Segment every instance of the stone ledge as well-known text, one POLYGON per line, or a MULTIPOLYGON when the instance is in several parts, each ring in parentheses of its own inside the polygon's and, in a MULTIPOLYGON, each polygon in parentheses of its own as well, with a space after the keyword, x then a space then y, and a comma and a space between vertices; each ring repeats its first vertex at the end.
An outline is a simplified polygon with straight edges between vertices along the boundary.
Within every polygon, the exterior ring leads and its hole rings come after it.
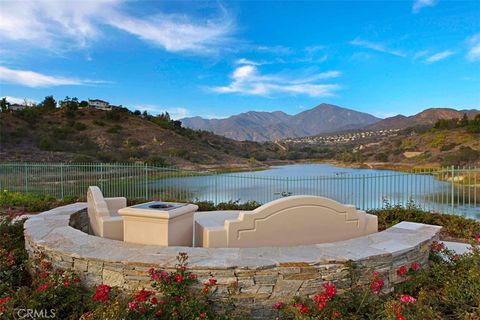
POLYGON ((362 281, 367 282, 370 275, 374 270, 380 272, 385 279, 385 290, 389 290, 392 284, 400 281, 395 272, 398 266, 415 262, 424 264, 428 261, 429 245, 432 241, 437 240, 441 227, 407 222, 402 222, 382 232, 340 242, 290 247, 222 248, 163 247, 151 245, 141 245, 106 239, 87 234, 70 226, 78 223, 81 230, 89 230, 85 225, 86 203, 76 203, 47 211, 28 219, 25 223, 26 248, 31 258, 42 254, 50 260, 55 267, 70 268, 78 272, 86 286, 92 286, 103 282, 129 291, 149 285, 149 278, 145 275, 148 268, 153 267, 171 270, 175 269, 176 255, 181 251, 189 254, 189 268, 202 279, 214 276, 218 279, 221 294, 235 288, 232 296, 243 313, 253 317, 259 308, 263 308, 262 315, 271 313, 271 306, 278 298, 290 299, 294 296, 309 296, 321 290, 323 281, 332 281, 340 288, 349 286, 348 270, 345 264, 349 261, 357 264, 362 281), (253 297, 255 304, 247 303, 253 297))

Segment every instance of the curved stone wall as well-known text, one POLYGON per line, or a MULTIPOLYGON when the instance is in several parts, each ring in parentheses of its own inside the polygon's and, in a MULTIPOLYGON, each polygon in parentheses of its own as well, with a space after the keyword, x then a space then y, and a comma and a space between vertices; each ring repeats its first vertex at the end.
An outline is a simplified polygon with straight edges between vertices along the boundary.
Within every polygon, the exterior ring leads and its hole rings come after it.
POLYGON ((373 271, 379 272, 385 280, 385 290, 391 289, 392 284, 400 281, 396 273, 397 267, 415 262, 423 265, 427 263, 430 243, 437 239, 441 227, 407 222, 402 222, 382 232, 341 242, 289 247, 239 248, 214 248, 164 247, 126 243, 97 237, 88 234, 88 222, 85 203, 76 203, 51 210, 30 218, 25 222, 25 232, 26 248, 31 259, 41 255, 52 262, 53 267, 70 268, 77 272, 85 286, 92 286, 103 283, 122 288, 127 291, 148 287, 149 279, 146 271, 151 267, 174 270, 177 252, 187 252, 189 256, 189 266, 202 283, 212 276, 218 280, 219 289, 217 293, 220 298, 230 294, 236 305, 236 310, 252 318, 272 318, 272 305, 279 300, 288 301, 294 296, 310 296, 322 290, 323 281, 333 281, 339 290, 349 286, 349 271, 346 263, 350 261, 356 264, 360 281, 367 283, 373 271))

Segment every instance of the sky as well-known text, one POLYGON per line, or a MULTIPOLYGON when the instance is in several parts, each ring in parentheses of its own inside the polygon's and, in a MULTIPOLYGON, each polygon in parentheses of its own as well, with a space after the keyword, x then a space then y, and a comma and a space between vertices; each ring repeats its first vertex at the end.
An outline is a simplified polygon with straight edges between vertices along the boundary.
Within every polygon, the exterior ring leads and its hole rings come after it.
POLYGON ((410 115, 430 107, 480 108, 480 1, 428 0, 381 1, 163 1, 64 1, 0 1, 0 95, 13 102, 28 100, 38 102, 49 94, 60 100, 67 96, 83 100, 96 98, 154 114, 167 111, 175 118, 194 116, 221 118, 247 111, 283 111, 289 114, 295 114, 325 102, 383 117, 399 114, 410 115))

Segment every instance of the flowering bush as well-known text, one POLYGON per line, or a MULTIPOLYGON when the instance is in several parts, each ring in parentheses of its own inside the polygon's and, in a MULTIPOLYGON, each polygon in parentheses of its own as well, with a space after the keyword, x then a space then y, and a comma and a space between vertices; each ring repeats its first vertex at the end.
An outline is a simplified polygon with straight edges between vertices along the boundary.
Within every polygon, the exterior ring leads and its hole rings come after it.
POLYGON ((273 308, 278 310, 281 317, 287 319, 389 319, 393 320, 454 319, 480 319, 480 249, 476 239, 472 242, 473 248, 472 253, 457 255, 446 249, 442 243, 434 242, 431 247, 431 255, 428 268, 416 263, 400 266, 396 271, 397 276, 404 278, 402 283, 395 286, 393 292, 387 293, 381 292, 385 281, 378 272, 373 272, 368 286, 361 286, 352 274, 352 286, 340 295, 336 294, 335 286, 331 283, 324 283, 324 290, 309 299, 302 301, 297 299, 289 303, 281 301, 274 304, 273 308))
POLYGON ((188 254, 180 252, 177 258, 176 270, 172 272, 151 268, 148 273, 152 280, 151 289, 142 288, 126 299, 119 295, 112 295, 110 286, 102 284, 97 287, 92 299, 97 302, 97 308, 85 314, 81 319, 113 319, 118 318, 129 319, 218 319, 226 316, 219 315, 218 309, 214 311, 212 298, 215 293, 217 281, 213 278, 208 279, 197 292, 191 288, 199 284, 196 275, 188 271, 188 254))

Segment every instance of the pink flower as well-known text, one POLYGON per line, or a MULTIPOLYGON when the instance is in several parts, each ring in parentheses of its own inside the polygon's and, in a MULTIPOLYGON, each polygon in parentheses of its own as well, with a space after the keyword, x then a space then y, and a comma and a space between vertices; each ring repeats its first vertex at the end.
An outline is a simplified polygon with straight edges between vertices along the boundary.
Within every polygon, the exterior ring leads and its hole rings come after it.
POLYGON ((93 297, 93 300, 96 301, 100 301, 104 304, 106 304, 109 298, 110 291, 111 287, 109 285, 101 284, 99 285, 98 285, 95 293, 93 297))
POLYGON ((404 276, 408 271, 408 269, 404 266, 403 265, 396 271, 398 272, 396 272, 398 276, 404 276))
POLYGON ((413 304, 417 301, 416 300, 415 298, 408 295, 409 294, 405 294, 400 297, 400 301, 404 303, 409 303, 413 304))
POLYGON ((411 270, 415 271, 415 272, 419 270, 421 266, 420 265, 420 264, 415 262, 411 264, 411 270))
POLYGON ((134 297, 134 300, 137 302, 143 302, 147 300, 148 298, 152 293, 150 291, 146 291, 146 290, 142 288, 134 297))
POLYGON ((284 307, 284 303, 282 302, 278 302, 274 304, 274 309, 282 309, 284 307))

